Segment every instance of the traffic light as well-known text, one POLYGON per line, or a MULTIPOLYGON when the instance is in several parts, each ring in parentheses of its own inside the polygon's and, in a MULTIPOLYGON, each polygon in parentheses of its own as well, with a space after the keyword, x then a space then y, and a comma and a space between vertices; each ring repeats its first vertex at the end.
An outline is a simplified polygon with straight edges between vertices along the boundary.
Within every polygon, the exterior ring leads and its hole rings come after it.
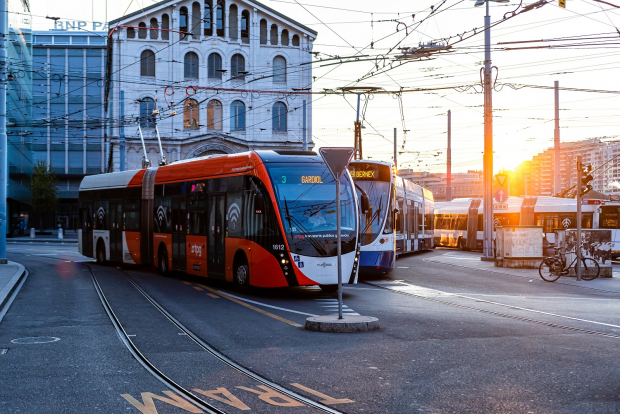
POLYGON ((581 168, 580 184, 581 182, 580 195, 584 195, 591 191, 593 187, 590 183, 593 179, 593 176, 590 174, 592 170, 592 165, 586 165, 581 168))

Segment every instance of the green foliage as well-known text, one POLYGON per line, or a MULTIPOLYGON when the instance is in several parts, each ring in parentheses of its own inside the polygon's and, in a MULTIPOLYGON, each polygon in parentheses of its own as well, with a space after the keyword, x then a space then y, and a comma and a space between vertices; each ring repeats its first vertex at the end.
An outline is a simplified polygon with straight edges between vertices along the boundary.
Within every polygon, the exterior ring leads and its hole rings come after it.
POLYGON ((39 213, 51 213, 55 212, 59 202, 57 183, 57 178, 54 171, 50 170, 49 166, 45 161, 39 160, 34 164, 33 169, 31 191, 32 189, 32 203, 33 211, 39 213))

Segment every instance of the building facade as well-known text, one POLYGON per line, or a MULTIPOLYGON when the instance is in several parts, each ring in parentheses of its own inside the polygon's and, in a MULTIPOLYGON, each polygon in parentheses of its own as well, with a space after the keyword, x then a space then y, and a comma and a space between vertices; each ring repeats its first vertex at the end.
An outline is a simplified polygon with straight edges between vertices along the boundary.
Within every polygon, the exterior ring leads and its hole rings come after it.
POLYGON ((29 225, 29 206, 32 200, 30 186, 32 171, 32 162, 31 147, 33 135, 32 128, 32 105, 33 101, 32 90, 32 37, 30 7, 28 0, 1 0, 6 2, 8 13, 0 17, 7 19, 9 32, 6 40, 7 64, 7 116, 6 120, 7 132, 8 181, 7 196, 7 213, 8 223, 6 231, 9 236, 23 233, 29 225))
POLYGON ((111 150, 107 161, 110 172, 143 167, 144 153, 154 166, 164 157, 169 162, 215 153, 232 153, 254 149, 302 149, 304 137, 310 150, 313 146, 311 96, 307 93, 312 85, 311 52, 316 32, 266 6, 252 0, 218 1, 168 1, 160 2, 110 23, 108 71, 111 79, 106 93, 111 97, 108 113, 111 150), (159 150, 157 134, 161 137, 163 155, 159 150), (144 137, 145 149, 139 135, 144 137))
MULTIPOLYGON (((451 195, 452 199, 458 198, 483 197, 483 176, 482 171, 471 170, 464 173, 452 173, 451 178, 451 195)), ((415 172, 410 169, 403 169, 398 171, 398 175, 412 181, 433 192, 434 201, 446 201, 447 177, 446 173, 415 172)))
MULTIPOLYGON (((590 139, 590 140, 561 143, 560 148, 560 172, 561 190, 568 189, 577 183, 576 157, 581 154, 583 165, 591 165, 594 170, 592 184, 594 190, 609 195, 620 195, 620 141, 602 141, 598 139, 590 139)), ((534 156, 531 161, 526 161, 517 167, 514 172, 514 180, 521 180, 521 195, 535 195, 550 196, 554 194, 554 148, 548 148, 547 150, 534 156)))
POLYGON ((34 32, 33 53, 33 97, 32 162, 45 161, 57 175, 60 201, 54 222, 55 227, 59 225, 66 229, 74 229, 78 215, 77 203, 79 184, 86 174, 98 174, 105 171, 105 158, 106 150, 105 139, 104 84, 107 37, 107 32, 50 30, 34 32))

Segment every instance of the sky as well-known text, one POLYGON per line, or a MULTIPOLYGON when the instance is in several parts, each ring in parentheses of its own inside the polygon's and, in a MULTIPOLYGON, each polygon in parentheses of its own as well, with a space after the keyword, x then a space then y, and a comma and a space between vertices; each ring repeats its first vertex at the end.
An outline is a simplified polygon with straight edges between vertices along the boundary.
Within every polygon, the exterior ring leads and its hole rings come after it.
MULTIPOLYGON (((479 73, 484 59, 484 7, 474 7, 473 0, 357 1, 299 0, 261 0, 265 4, 319 32, 312 51, 320 53, 313 60, 361 56, 360 60, 345 59, 343 64, 324 66, 339 59, 313 64, 314 92, 349 86, 369 86, 388 91, 423 89, 402 94, 402 109, 397 95, 387 93, 367 95, 364 115, 363 144, 364 159, 392 160, 394 128, 397 128, 398 168, 411 168, 417 171, 446 172, 447 110, 452 112, 452 172, 482 169, 483 131, 483 97, 479 73), (394 59, 399 53, 398 47, 415 47, 431 41, 453 44, 450 52, 422 61, 408 60, 399 65, 394 59), (385 71, 393 61, 391 69, 356 82, 366 74, 385 71), (466 40, 455 43, 464 32, 466 40)), ((554 144, 554 90, 536 87, 552 87, 557 80, 561 88, 584 89, 589 91, 560 90, 560 134, 562 142, 599 138, 606 140, 620 139, 620 79, 617 75, 620 61, 620 0, 606 1, 619 7, 592 0, 566 0, 567 6, 564 10, 553 0, 542 7, 519 13, 532 1, 512 1, 507 4, 491 4, 491 21, 496 24, 491 30, 493 76, 496 81, 493 93, 494 170, 511 169, 554 144), (550 45, 554 47, 542 49, 519 48, 550 45)), ((59 17, 63 20, 101 21, 114 19, 155 3, 151 0, 110 0, 106 1, 31 0, 34 30, 46 30, 54 24, 44 16, 59 17)), ((313 138, 316 146, 353 146, 353 126, 356 116, 356 95, 317 95, 313 96, 313 138)))

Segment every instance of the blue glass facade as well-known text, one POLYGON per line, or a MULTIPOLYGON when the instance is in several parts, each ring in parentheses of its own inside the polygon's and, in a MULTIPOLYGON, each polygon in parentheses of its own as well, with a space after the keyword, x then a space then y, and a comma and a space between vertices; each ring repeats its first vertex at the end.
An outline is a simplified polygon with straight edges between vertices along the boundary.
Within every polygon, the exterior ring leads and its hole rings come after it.
POLYGON ((85 175, 102 173, 105 167, 104 160, 105 145, 104 130, 104 110, 103 83, 106 53, 106 32, 97 33, 54 30, 34 33, 33 52, 33 120, 32 161, 43 160, 49 163, 59 178, 59 193, 61 200, 60 208, 56 215, 56 223, 68 229, 73 229, 77 218, 77 201, 79 184, 85 175))
POLYGON ((7 70, 8 74, 7 89, 7 151, 8 163, 7 216, 10 220, 7 234, 15 234, 26 228, 28 224, 28 211, 31 200, 30 184, 32 167, 32 159, 31 148, 33 135, 32 130, 32 36, 30 12, 28 2, 24 0, 1 0, 6 2, 9 13, 7 17, 9 29, 6 45, 7 49, 7 70))

